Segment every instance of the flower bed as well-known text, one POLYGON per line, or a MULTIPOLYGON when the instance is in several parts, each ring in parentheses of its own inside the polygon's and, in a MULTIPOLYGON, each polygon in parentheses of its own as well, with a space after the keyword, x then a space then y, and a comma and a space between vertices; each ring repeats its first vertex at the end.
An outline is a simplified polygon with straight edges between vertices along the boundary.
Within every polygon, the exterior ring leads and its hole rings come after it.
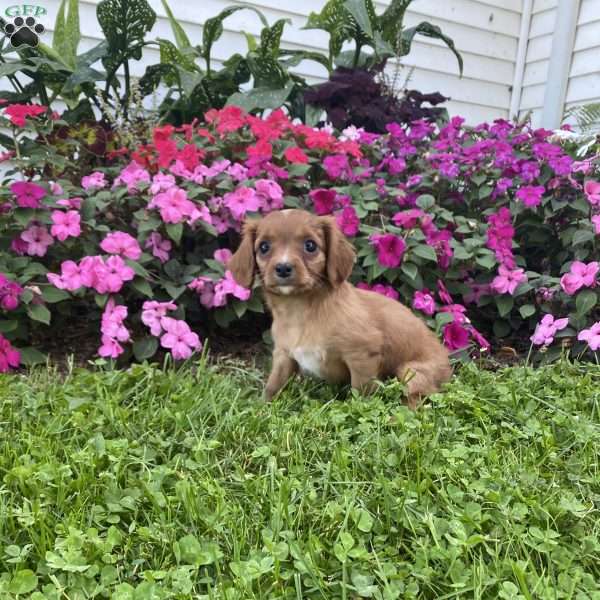
MULTIPOLYGON (((458 117, 440 129, 421 120, 408 127, 391 124, 386 135, 375 135, 350 127, 340 134, 291 122, 280 110, 263 119, 246 114, 236 106, 206 113, 206 123, 158 127, 146 145, 116 154, 116 162, 75 182, 68 179, 24 181, 20 171, 1 193, 2 244, 0 302, 5 318, 1 326, 0 371, 42 358, 26 343, 40 322, 56 337, 73 324, 78 309, 98 340, 100 357, 149 359, 161 348, 180 360, 199 350, 206 334, 263 309, 259 293, 239 287, 225 267, 244 218, 288 207, 304 207, 320 215, 335 214, 342 231, 352 239, 358 254, 352 281, 410 304, 443 338, 448 347, 464 356, 490 347, 490 341, 519 338, 545 349, 558 337, 572 339, 576 353, 600 347, 597 292, 600 183, 594 181, 594 159, 575 160, 549 132, 500 120, 469 129, 458 117)), ((37 113, 18 111, 29 124, 37 113)), ((16 114, 9 106, 4 116, 16 114)), ((36 167, 27 171, 35 179, 36 167)))

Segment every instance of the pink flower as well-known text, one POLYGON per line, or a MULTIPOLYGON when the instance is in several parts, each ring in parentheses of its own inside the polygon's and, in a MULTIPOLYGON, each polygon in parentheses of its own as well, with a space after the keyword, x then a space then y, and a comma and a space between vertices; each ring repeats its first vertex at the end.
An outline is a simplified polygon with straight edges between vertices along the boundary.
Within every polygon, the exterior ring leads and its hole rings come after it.
POLYGON ((101 256, 86 256, 80 261, 79 268, 79 274, 82 286, 98 290, 100 276, 103 274, 104 262, 101 256))
POLYGON ((355 236, 359 232, 360 221, 356 212, 353 206, 346 206, 341 212, 336 215, 336 221, 343 234, 349 237, 355 236))
POLYGON ((161 217, 165 223, 175 224, 184 221, 193 215, 196 208, 195 204, 189 200, 184 189, 175 186, 155 196, 149 204, 149 208, 159 207, 161 217))
POLYGON ((23 292, 23 288, 15 282, 9 280, 4 275, 0 273, 0 308, 7 311, 14 311, 18 306, 20 297, 23 292))
POLYGON ((145 244, 145 248, 151 248, 153 256, 159 259, 163 264, 169 260, 169 253, 172 248, 171 241, 164 239, 158 232, 153 232, 147 240, 145 244))
POLYGON ((435 301, 432 295, 427 289, 420 291, 415 291, 413 299, 412 305, 414 309, 419 310, 426 314, 430 316, 434 314, 436 307, 435 301))
POLYGON ((372 286, 364 282, 361 282, 356 285, 357 288, 362 289, 367 291, 371 291, 395 300, 399 300, 399 293, 391 286, 378 283, 372 286))
POLYGON ((190 330, 188 324, 184 321, 166 317, 162 319, 162 326, 166 332, 161 338, 161 345, 165 348, 170 349, 173 357, 176 360, 189 358, 194 351, 201 348, 201 344, 198 335, 190 330))
POLYGON ((216 261, 220 262, 223 264, 227 264, 229 260, 230 260, 232 256, 232 252, 228 249, 219 249, 214 252, 213 257, 216 261))
POLYGON ((83 199, 80 197, 76 197, 68 199, 60 199, 56 201, 57 205, 67 208, 67 209, 80 210, 82 203, 83 199))
POLYGON ((446 304, 452 304, 453 300, 446 287, 442 281, 438 279, 437 286, 438 290, 438 294, 441 300, 446 304))
POLYGON ((398 227, 408 228, 409 229, 414 228, 418 224, 420 220, 424 220, 427 218, 430 222, 432 217, 430 217, 420 209, 409 209, 411 210, 402 211, 395 214, 392 219, 393 223, 398 227))
POLYGON ((536 207, 541 203, 541 199, 545 189, 543 186, 524 186, 519 189, 516 193, 516 197, 524 203, 528 207, 536 207))
POLYGON ((68 260, 61 263, 61 275, 50 273, 47 274, 47 278, 50 283, 59 289, 74 291, 82 287, 81 269, 74 261, 68 260))
POLYGON ((574 261, 571 265, 570 271, 561 277, 560 283, 563 291, 569 295, 574 295, 581 287, 590 287, 594 285, 596 280, 596 276, 600 268, 599 263, 595 261, 587 264, 579 261, 574 261))
POLYGON ((163 329, 162 324, 162 319, 166 317, 167 311, 172 311, 177 309, 177 306, 172 302, 145 301, 142 307, 142 314, 141 319, 144 324, 150 328, 152 335, 159 336, 163 329))
POLYGON ((261 206, 261 198, 254 189, 247 187, 239 187, 234 192, 226 193, 223 199, 223 203, 230 211, 233 217, 238 221, 242 221, 247 212, 257 212, 261 206))
POLYGON ((128 311, 127 307, 123 305, 116 305, 114 299, 110 298, 107 303, 102 318, 101 325, 101 329, 103 336, 107 336, 115 339, 119 342, 125 342, 130 340, 130 333, 124 325, 124 321, 127 317, 128 311))
POLYGON ((463 325, 457 322, 453 322, 443 327, 443 337, 444 343, 449 350, 453 351, 461 349, 465 347, 469 344, 469 332, 463 325))
MULTIPOLYGON (((210 277, 200 276, 188 284, 188 288, 194 290, 199 295, 200 303, 207 308, 211 308, 215 306, 215 283, 210 277)), ((221 296, 220 301, 223 306, 225 303, 225 298, 221 296)))
POLYGON ((286 149, 284 153, 286 160, 292 163, 307 164, 309 159, 307 155, 297 146, 293 146, 286 149))
POLYGON ((17 368, 20 363, 20 354, 18 350, 13 347, 7 339, 0 335, 0 373, 6 373, 12 368, 17 368))
POLYGON ((284 205, 283 198, 283 191, 277 182, 267 179, 260 179, 255 182, 254 186, 257 194, 262 205, 262 208, 265 212, 282 209, 284 205))
POLYGON ((599 215, 595 215, 591 217, 591 222, 593 223, 595 232, 596 235, 600 234, 600 213, 599 215))
POLYGON ((491 284, 491 289, 500 294, 504 294, 507 293, 512 295, 520 284, 527 281, 527 277, 523 269, 517 269, 511 270, 500 264, 499 269, 499 274, 494 279, 491 284))
POLYGON ((580 341, 585 341, 588 345, 591 350, 595 352, 600 348, 600 321, 595 323, 588 329, 583 330, 579 332, 577 339, 580 341))
POLYGON ((124 352, 123 348, 117 340, 108 336, 102 336, 101 340, 103 344, 98 348, 98 353, 101 357, 114 359, 124 352))
POLYGON ((336 190, 320 188, 311 191, 309 195, 313 203, 316 214, 320 216, 331 214, 333 212, 335 200, 337 195, 335 191, 336 190))
POLYGON ((101 249, 107 253, 112 254, 116 254, 132 260, 138 260, 141 256, 142 250, 136 239, 130 235, 124 232, 116 231, 118 232, 109 233, 100 244, 101 249))
POLYGON ((399 266, 406 249, 406 244, 403 239, 393 234, 378 234, 371 237, 371 242, 377 250, 379 263, 383 266, 394 268, 399 266))
POLYGON ((20 239, 26 244, 25 253, 31 256, 39 256, 41 257, 45 255, 49 246, 53 243, 53 239, 49 234, 45 227, 33 225, 20 234, 20 239))
POLYGON ((24 208, 30 208, 35 209, 41 206, 40 200, 47 194, 47 191, 42 187, 31 182, 18 181, 11 184, 10 190, 16 197, 16 202, 19 207, 24 208))
POLYGON ((234 279, 231 271, 227 270, 224 277, 215 284, 215 296, 224 295, 222 296, 232 295, 236 298, 243 301, 248 300, 251 294, 251 290, 241 286, 234 279))
POLYGON ((138 189, 138 184, 143 182, 150 183, 150 174, 136 162, 132 161, 128 166, 123 169, 118 177, 114 180, 113 187, 116 187, 120 185, 126 185, 129 193, 135 193, 138 189))
POLYGON ((326 156, 323 160, 323 167, 330 179, 340 179, 345 180, 349 178, 352 173, 347 155, 337 154, 326 156))
POLYGON ((79 212, 72 210, 65 212, 56 210, 52 212, 51 217, 53 224, 51 228, 51 234, 61 241, 65 241, 69 237, 77 237, 81 234, 80 217, 79 212))
POLYGON ((243 165, 239 163, 234 163, 228 167, 226 172, 236 181, 244 181, 247 177, 248 169, 243 165))
POLYGON ((170 174, 157 173, 152 180, 152 184, 150 187, 150 193, 153 195, 166 191, 172 187, 176 185, 175 177, 170 174))
POLYGON ((555 320, 553 315, 546 314, 538 324, 533 335, 532 335, 530 339, 534 345, 541 345, 548 346, 553 342, 555 334, 568 326, 568 318, 557 319, 555 320))
POLYGON ((600 205, 600 182, 589 180, 584 183, 584 192, 588 201, 592 206, 596 206, 600 205))
POLYGON ((102 266, 98 265, 96 268, 96 279, 94 287, 98 293, 116 293, 120 291, 124 283, 133 279, 135 275, 133 269, 126 265, 120 256, 110 256, 102 266))
POLYGON ((100 189, 105 187, 107 184, 104 173, 96 171, 90 174, 90 175, 82 177, 81 184, 82 188, 86 190, 92 188, 96 188, 100 189))

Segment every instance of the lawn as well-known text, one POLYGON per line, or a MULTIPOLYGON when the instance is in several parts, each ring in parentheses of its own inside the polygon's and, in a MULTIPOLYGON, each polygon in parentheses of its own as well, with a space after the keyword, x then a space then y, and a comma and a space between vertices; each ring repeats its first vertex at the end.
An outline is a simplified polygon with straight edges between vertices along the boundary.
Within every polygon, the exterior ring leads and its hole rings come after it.
POLYGON ((0 598, 64 599, 105 598, 141 600, 165 598, 200 599, 415 598, 600 599, 600 468, 600 367, 564 363, 536 370, 514 367, 496 373, 466 366, 445 392, 416 414, 401 406, 399 385, 391 384, 370 400, 312 382, 294 383, 274 405, 260 401, 261 373, 231 365, 217 369, 204 363, 178 370, 136 366, 127 371, 75 371, 66 377, 40 370, 29 376, 3 376, 0 381, 0 598))

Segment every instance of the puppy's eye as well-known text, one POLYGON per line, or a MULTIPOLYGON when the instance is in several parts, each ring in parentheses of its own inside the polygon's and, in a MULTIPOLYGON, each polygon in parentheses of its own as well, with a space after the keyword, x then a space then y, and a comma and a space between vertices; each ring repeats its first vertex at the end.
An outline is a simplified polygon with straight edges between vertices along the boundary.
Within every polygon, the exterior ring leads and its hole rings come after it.
POLYGON ((264 241, 259 244, 259 250, 261 254, 267 254, 269 251, 271 247, 270 243, 266 241, 264 241))
POLYGON ((317 250, 317 246, 316 242, 310 239, 304 242, 304 247, 306 251, 306 252, 311 253, 315 252, 317 250))

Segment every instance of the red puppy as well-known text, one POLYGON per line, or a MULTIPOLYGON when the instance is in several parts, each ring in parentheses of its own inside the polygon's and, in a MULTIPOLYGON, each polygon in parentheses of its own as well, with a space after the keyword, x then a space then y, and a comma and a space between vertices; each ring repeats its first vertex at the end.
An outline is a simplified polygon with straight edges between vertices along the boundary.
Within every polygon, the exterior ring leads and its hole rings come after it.
POLYGON ((245 223, 242 242, 228 265, 238 283, 250 288, 257 268, 261 278, 266 301, 273 315, 272 335, 274 342, 273 365, 264 393, 267 400, 271 400, 299 369, 332 383, 351 383, 352 387, 365 391, 371 391, 375 380, 396 376, 407 382, 410 408, 416 408, 419 398, 439 390, 441 384, 451 379, 451 371, 447 352, 427 326, 407 308, 398 302, 373 292, 357 289, 348 282, 355 259, 354 249, 339 230, 334 218, 316 216, 303 210, 274 211, 261 220, 250 220, 245 223))

